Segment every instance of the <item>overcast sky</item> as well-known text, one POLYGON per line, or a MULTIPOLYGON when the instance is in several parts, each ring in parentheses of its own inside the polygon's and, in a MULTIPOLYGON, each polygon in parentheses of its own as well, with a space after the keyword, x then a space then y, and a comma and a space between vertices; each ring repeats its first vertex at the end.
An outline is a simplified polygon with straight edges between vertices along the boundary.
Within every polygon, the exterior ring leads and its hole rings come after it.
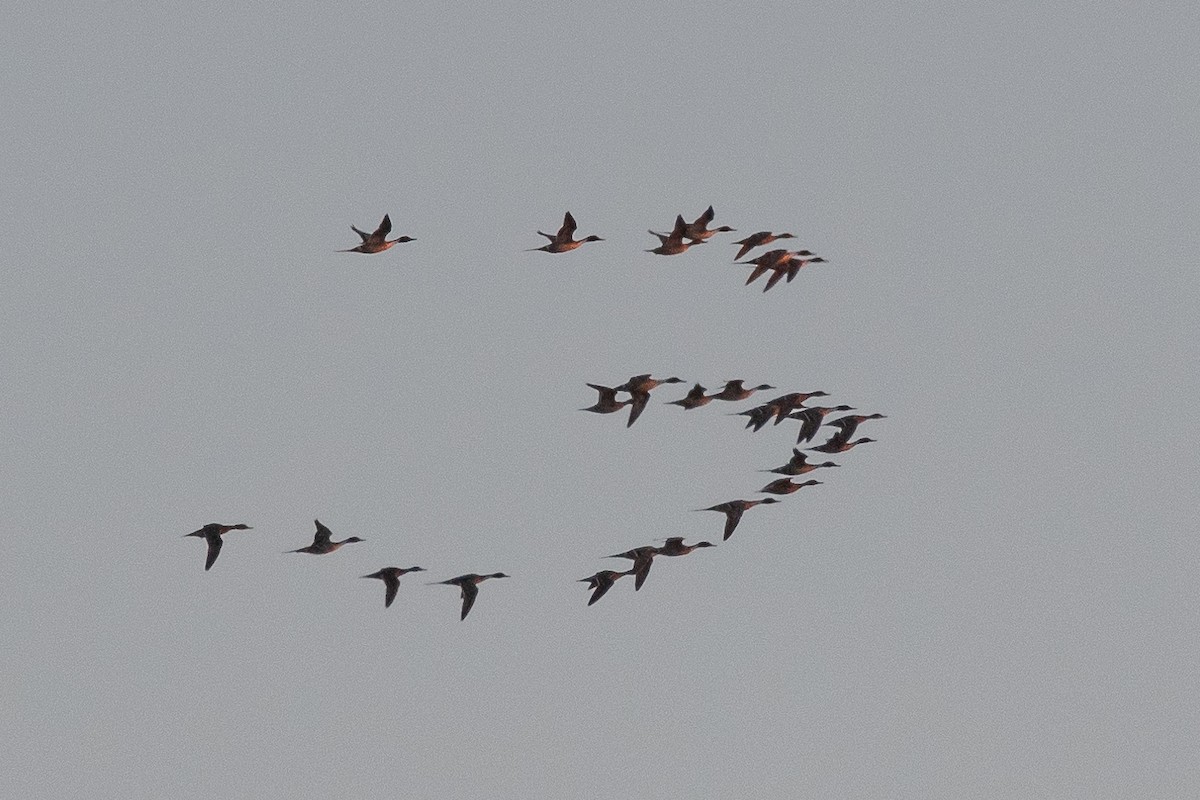
POLYGON ((232 5, 89 2, 0 14, 0 198, 5 252, 0 301, 0 434, 5 456, 0 677, 0 796, 25 798, 632 797, 946 798, 1189 797, 1200 794, 1196 513, 1200 176, 1200 14, 1190 2, 1100 9, 1068 3, 787 4, 337 4, 232 5), (745 431, 741 402, 684 410, 667 404, 697 381, 714 391, 728 378, 829 394, 830 401, 889 416, 859 429, 878 442, 835 457, 824 483, 749 513, 727 543, 718 516, 688 510, 757 494, 794 444, 795 425, 745 431), (787 231, 828 260, 764 295, 732 261, 734 239, 759 230, 787 231), (581 577, 626 563, 602 556, 671 536, 719 542, 685 558, 659 559, 641 592, 623 581, 591 608, 581 577), (578 411, 596 400, 586 382, 614 385, 645 371, 688 381, 658 389, 638 424, 578 411), (645 253, 679 213, 692 220, 710 204, 736 230, 673 258, 645 253), (567 211, 602 241, 559 256, 534 251, 567 211), (341 254, 386 213, 413 241, 377 255, 341 254), (208 522, 247 523, 205 573, 203 542, 182 536, 208 522), (323 557, 281 553, 312 542, 313 519, 364 541, 323 557), (424 585, 468 572, 495 573, 464 623, 455 587, 424 585), (358 578, 385 565, 422 566, 385 611, 381 584, 358 578))

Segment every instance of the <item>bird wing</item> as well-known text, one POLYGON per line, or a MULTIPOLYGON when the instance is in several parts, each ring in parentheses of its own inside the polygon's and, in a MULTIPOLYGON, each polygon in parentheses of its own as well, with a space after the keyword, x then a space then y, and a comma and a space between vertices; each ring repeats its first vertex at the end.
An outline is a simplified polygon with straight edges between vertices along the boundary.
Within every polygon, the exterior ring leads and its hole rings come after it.
POLYGON ((476 584, 468 582, 464 582, 461 586, 461 594, 463 603, 460 620, 465 620, 474 603, 479 591, 476 584))
POLYGON ((327 544, 331 542, 332 531, 317 520, 314 520, 316 528, 314 536, 314 544, 327 544))
POLYGON ((776 268, 768 280, 763 290, 764 293, 769 290, 787 274, 786 269, 776 268))
POLYGON ((635 558, 632 570, 635 575, 635 591, 640 590, 653 564, 653 554, 648 553, 644 553, 635 558))
POLYGON ((557 238, 562 241, 568 241, 572 239, 577 227, 576 221, 568 210, 564 215, 563 223, 558 232, 557 238))
POLYGON ((206 541, 208 546, 205 570, 209 570, 215 562, 221 550, 223 542, 219 535, 208 535, 206 541))
POLYGON ((598 601, 614 584, 614 579, 610 577, 606 577, 602 578, 597 576, 595 584, 595 589, 591 597, 588 602, 589 606, 598 601))
POLYGON ((676 243, 681 243, 687 229, 687 224, 684 220, 681 215, 677 215, 674 227, 668 239, 676 243))
POLYGON ((818 431, 822 420, 820 412, 815 409, 806 409, 794 417, 801 420, 801 426, 796 443, 811 441, 818 431))
POLYGON ((833 420, 826 424, 835 427, 841 432, 837 435, 842 435, 848 440, 856 430, 859 424, 859 420, 855 416, 851 415, 833 420))
POLYGON ((617 390, 613 388, 595 384, 587 383, 586 385, 598 392, 600 401, 615 401, 615 395, 617 390))
POLYGON ((744 512, 744 508, 736 506, 726 512, 726 520, 724 528, 723 540, 728 540, 736 528, 744 512))
POLYGON ((631 391, 630 415, 627 423, 627 427, 631 427, 641 414, 648 402, 650 396, 648 392, 640 391, 631 391))
POLYGON ((373 234, 373 236, 383 240, 392 230, 392 225, 389 214, 385 214, 379 226, 373 234))
POLYGON ((394 600, 397 594, 399 585, 399 580, 396 575, 389 573, 385 573, 382 577, 385 585, 385 608, 390 607, 394 600))
POLYGON ((364 243, 370 239, 371 235, 359 229, 355 226, 351 225, 352 230, 359 235, 364 243))

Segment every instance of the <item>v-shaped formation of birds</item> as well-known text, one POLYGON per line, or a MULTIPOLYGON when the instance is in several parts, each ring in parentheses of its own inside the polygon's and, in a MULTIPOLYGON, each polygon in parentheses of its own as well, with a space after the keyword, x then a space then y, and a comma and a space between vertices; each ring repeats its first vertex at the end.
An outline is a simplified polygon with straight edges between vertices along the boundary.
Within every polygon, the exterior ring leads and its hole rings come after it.
MULTIPOLYGON (((791 479, 824 468, 839 467, 835 462, 812 463, 807 453, 841 454, 875 439, 864 437, 852 439, 861 423, 885 417, 881 414, 847 414, 826 422, 827 415, 856 410, 849 405, 804 405, 814 398, 827 397, 826 391, 787 393, 734 415, 747 417, 746 428, 755 431, 790 420, 799 422, 796 443, 786 464, 763 471, 780 475, 757 492, 782 497, 823 482, 812 478, 797 483, 791 479), (823 426, 834 430, 821 445, 802 449, 799 445, 812 442, 823 426)), ((707 540, 685 545, 683 537, 670 537, 661 546, 643 545, 607 557, 631 560, 628 571, 601 570, 579 581, 589 584, 589 606, 597 602, 623 576, 634 575, 634 591, 641 589, 656 557, 675 557, 716 546, 707 540)), ((754 249, 782 239, 795 238, 792 234, 760 231, 733 243, 740 247, 733 261, 752 268, 747 285, 770 271, 764 293, 783 280, 791 282, 805 264, 826 262, 807 250, 774 249, 746 262, 738 261, 754 249)), ((609 415, 628 407, 627 428, 633 425, 647 408, 652 390, 663 385, 685 383, 680 377, 657 378, 642 373, 617 386, 587 383, 599 395, 595 404, 580 410, 609 415)), ((707 243, 715 234, 735 231, 727 226, 709 228, 715 212, 711 206, 690 224, 678 214, 670 234, 648 231, 659 240, 659 246, 646 250, 657 255, 679 255, 696 245, 707 243)), ((689 411, 716 401, 744 401, 756 392, 776 388, 765 383, 748 389, 742 380, 728 380, 720 391, 711 393, 697 382, 684 397, 666 403, 689 411)), ((563 254, 604 238, 594 235, 575 240, 577 224, 568 211, 559 230, 553 235, 538 231, 549 243, 531 250, 563 254)), ((758 506, 782 502, 773 496, 757 499, 734 499, 695 511, 717 511, 725 516, 722 541, 730 539, 746 511, 758 506)), ((373 233, 350 226, 361 239, 360 245, 338 252, 380 253, 397 244, 416 240, 409 236, 387 239, 393 226, 387 214, 373 233)), ((511 577, 501 572, 485 574, 469 573, 430 584, 459 586, 461 601, 460 621, 465 619, 475 603, 482 581, 511 577)), ((210 523, 185 536, 203 538, 207 545, 205 571, 211 569, 221 552, 224 534, 251 529, 250 525, 210 523)), ((331 529, 314 519, 315 531, 312 544, 288 552, 327 556, 345 545, 365 541, 355 535, 335 542, 331 529)), ((384 607, 390 607, 398 594, 401 578, 406 574, 425 571, 420 565, 404 568, 389 566, 364 576, 384 583, 384 607)))

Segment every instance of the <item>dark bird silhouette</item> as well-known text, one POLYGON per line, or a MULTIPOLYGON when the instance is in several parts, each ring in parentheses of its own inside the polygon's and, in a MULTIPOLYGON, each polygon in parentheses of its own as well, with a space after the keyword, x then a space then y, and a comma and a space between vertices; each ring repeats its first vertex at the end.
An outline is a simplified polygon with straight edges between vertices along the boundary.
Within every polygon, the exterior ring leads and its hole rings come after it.
POLYGON ((658 548, 649 545, 635 548, 625 552, 611 555, 606 557, 631 559, 633 563, 630 573, 635 575, 635 591, 640 590, 651 568, 653 559, 659 552, 658 548))
POLYGON ((599 397, 595 405, 580 410, 603 414, 613 413, 631 404, 632 400, 617 401, 616 396, 617 389, 594 384, 585 384, 599 393, 599 397))
POLYGON ((579 240, 573 239, 577 226, 573 217, 569 211, 564 214, 563 224, 555 235, 545 233, 539 230, 538 234, 550 240, 548 244, 538 248, 532 248, 531 251, 543 251, 551 253, 561 253, 573 250, 588 242, 603 241, 602 237, 591 235, 579 240))
POLYGON ((661 385, 685 382, 677 377, 671 377, 664 379, 653 379, 649 373, 632 377, 626 383, 616 387, 616 391, 624 391, 630 393, 630 414, 627 423, 627 427, 631 427, 641 414, 648 403, 651 390, 661 385))
POLYGON ((783 233, 777 234, 767 231, 760 231, 734 243, 736 245, 740 245, 740 249, 734 259, 735 262, 739 260, 744 256, 752 249, 775 241, 779 239, 785 239, 796 238, 792 233, 783 233))
POLYGON ((351 225, 352 230, 361 237, 362 243, 355 247, 338 252, 355 252, 372 254, 382 252, 390 248, 395 244, 415 241, 413 237, 403 236, 393 240, 386 240, 387 235, 393 230, 390 215, 385 214, 378 228, 373 232, 369 234, 351 225))
POLYGON ((697 382, 684 398, 677 400, 668 402, 667 404, 677 405, 687 410, 690 410, 705 405, 710 402, 713 398, 705 395, 706 388, 697 382))
POLYGON ((758 431, 773 417, 776 425, 793 411, 802 407, 804 402, 813 397, 826 396, 824 390, 814 392, 794 392, 777 397, 759 406, 734 414, 750 417, 746 427, 758 431))
POLYGON ((826 407, 816 406, 804 408, 792 412, 787 416, 801 421, 801 426, 796 443, 811 441, 818 431, 825 417, 830 413, 836 411, 844 411, 855 410, 846 404, 833 407, 826 407))
POLYGON ((760 492, 781 495, 791 494, 807 486, 818 485, 822 483, 821 481, 812 479, 799 483, 793 483, 789 478, 785 477, 773 481, 759 490, 760 492))
POLYGON ((485 575, 470 573, 429 585, 443 584, 459 586, 461 590, 462 606, 460 620, 465 620, 474 603, 478 593, 478 584, 488 579, 495 578, 506 578, 511 576, 499 572, 485 575))
POLYGON ((773 469, 759 471, 791 476, 796 476, 805 474, 819 468, 838 467, 836 463, 828 461, 820 464, 808 463, 807 454, 799 449, 793 447, 793 455, 787 464, 773 469))
POLYGON ((627 575, 634 574, 633 570, 623 572, 608 570, 602 570, 589 577, 578 581, 589 583, 589 589, 594 590, 587 604, 589 606, 598 601, 614 584, 621 577, 627 575))
POLYGON ((685 537, 670 537, 665 540, 665 544, 661 547, 657 549, 658 555, 673 557, 687 555, 699 548, 712 547, 717 546, 707 541, 701 541, 691 545, 684 545, 683 541, 685 537))
POLYGON ((396 597, 399 586, 399 578, 406 574, 418 571, 425 571, 423 567, 416 566, 407 568, 386 567, 368 575, 360 576, 364 578, 379 579, 385 584, 385 608, 390 607, 396 597))
POLYGON ((334 552, 345 544, 361 542, 366 540, 356 537, 350 537, 344 540, 336 542, 332 541, 332 531, 317 520, 313 520, 316 527, 313 543, 305 547, 286 552, 293 553, 326 554, 334 552))
POLYGON ((829 453, 840 453, 845 452, 860 444, 878 441, 867 437, 863 437, 854 441, 849 441, 849 436, 845 436, 840 430, 831 436, 824 444, 807 449, 814 451, 829 453))
POLYGON ((747 416, 748 420, 745 427, 758 431, 768 423, 775 412, 769 405, 762 405, 741 412, 737 412, 733 415, 738 415, 747 416))
POLYGON ((854 433, 859 425, 863 422, 870 420, 886 418, 886 415, 876 413, 868 415, 848 415, 831 421, 825 424, 829 426, 839 428, 841 434, 848 440, 854 433))
POLYGON ((760 500, 732 500, 703 509, 695 509, 699 511, 716 511, 724 514, 726 518, 724 527, 723 540, 728 540, 738 525, 745 511, 758 505, 776 503, 781 502, 772 498, 765 498, 760 500))
POLYGON ((710 396, 711 400, 739 401, 748 398, 757 391, 776 388, 772 386, 764 384, 751 388, 743 388, 744 381, 739 379, 726 382, 725 386, 721 391, 710 396))
POLYGON ((210 523, 197 530, 184 536, 184 538, 191 537, 197 537, 204 538, 207 544, 207 554, 205 568, 206 572, 213 566, 221 550, 223 544, 221 536, 233 530, 251 530, 251 526, 243 524, 226 525, 215 523, 210 523))

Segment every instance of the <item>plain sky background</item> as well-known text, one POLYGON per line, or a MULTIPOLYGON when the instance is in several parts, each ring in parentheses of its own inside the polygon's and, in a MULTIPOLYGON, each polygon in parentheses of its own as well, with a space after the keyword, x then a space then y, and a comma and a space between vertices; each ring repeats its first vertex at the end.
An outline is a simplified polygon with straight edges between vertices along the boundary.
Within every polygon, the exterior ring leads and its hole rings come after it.
POLYGON ((430 4, 232 4, 92 2, 12 8, 0 15, 0 226, 5 238, 0 307, 0 433, 4 447, 0 729, 0 796, 17 798, 418 797, 1174 798, 1200 796, 1196 478, 1200 147, 1200 12, 1193 3, 430 4), (595 400, 585 382, 615 383, 645 371, 708 385, 739 376, 889 415, 861 430, 881 442, 842 455, 824 484, 748 514, 729 543, 657 565, 641 592, 622 582, 592 608, 579 578, 620 563, 600 556, 673 535, 720 540, 721 517, 686 510, 753 494, 788 455, 794 428, 746 432, 731 403, 686 412, 664 404, 688 387, 662 387, 638 424, 577 411, 595 400), (731 262, 733 238, 761 229, 786 230, 831 261, 764 295, 731 262), (737 230, 677 258, 644 253, 679 212, 692 219, 709 204, 737 230), (606 241, 560 256, 529 252, 567 211, 606 241), (375 256, 338 253, 386 213, 416 241, 375 256), (497 569, 515 577, 485 584, 471 617, 459 623, 457 589, 424 582, 497 569), (313 518, 367 541, 322 558, 280 554, 311 542, 313 518), (205 574, 203 542, 181 536, 209 521, 248 523, 205 574), (386 565, 424 565, 385 611, 380 583, 357 578, 386 565))

